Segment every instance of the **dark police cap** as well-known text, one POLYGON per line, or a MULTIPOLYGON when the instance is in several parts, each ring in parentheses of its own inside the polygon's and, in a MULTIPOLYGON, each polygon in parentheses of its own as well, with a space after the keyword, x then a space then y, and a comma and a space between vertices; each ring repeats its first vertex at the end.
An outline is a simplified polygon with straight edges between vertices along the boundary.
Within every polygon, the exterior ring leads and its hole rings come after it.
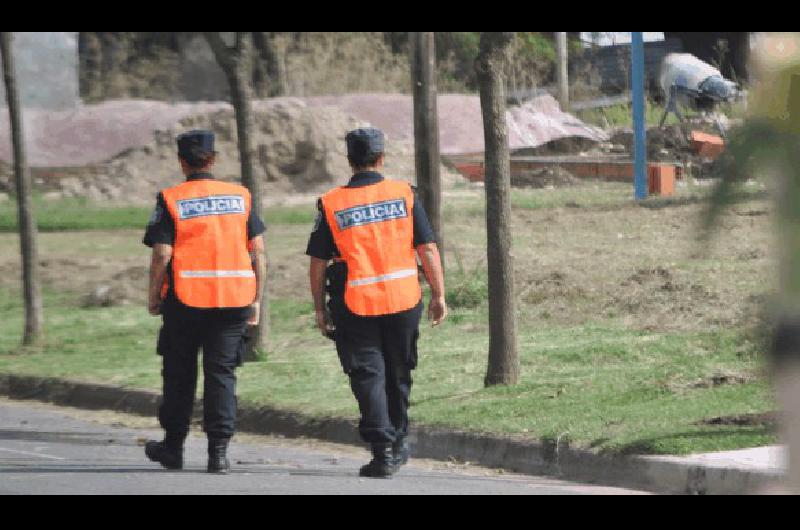
POLYGON ((373 154, 379 154, 384 152, 384 136, 381 130, 376 128, 360 128, 348 132, 346 136, 346 141, 348 157, 355 158, 361 158, 373 154))
POLYGON ((198 160, 210 154, 214 154, 214 132, 207 130, 193 130, 182 134, 177 137, 178 154, 188 162, 198 160))

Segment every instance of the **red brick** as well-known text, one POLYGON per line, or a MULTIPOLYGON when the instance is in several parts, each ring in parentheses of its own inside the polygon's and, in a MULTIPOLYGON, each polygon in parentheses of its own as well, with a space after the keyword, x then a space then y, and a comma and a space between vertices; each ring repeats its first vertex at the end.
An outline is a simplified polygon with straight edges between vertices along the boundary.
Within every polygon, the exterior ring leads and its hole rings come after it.
POLYGON ((461 173, 464 177, 473 182, 484 182, 484 168, 482 164, 455 164, 454 166, 459 173, 461 173))
POLYGON ((648 175, 649 193, 653 195, 670 196, 674 195, 675 167, 667 164, 648 164, 648 175))
POLYGON ((696 154, 705 158, 713 160, 717 158, 724 150, 724 141, 721 137, 701 132, 702 131, 691 131, 691 140, 692 148, 696 154))

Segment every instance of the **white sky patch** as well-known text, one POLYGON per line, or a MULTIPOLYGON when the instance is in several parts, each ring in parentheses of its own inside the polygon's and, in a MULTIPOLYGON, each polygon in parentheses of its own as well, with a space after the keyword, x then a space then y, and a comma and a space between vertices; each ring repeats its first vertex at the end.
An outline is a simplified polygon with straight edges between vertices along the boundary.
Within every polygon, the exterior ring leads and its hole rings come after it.
MULTIPOLYGON (((581 40, 588 43, 593 43, 597 45, 604 46, 619 44, 629 44, 631 41, 631 32, 581 32, 580 35, 581 40)), ((646 42, 660 41, 664 40, 664 32, 643 32, 643 40, 646 42)))

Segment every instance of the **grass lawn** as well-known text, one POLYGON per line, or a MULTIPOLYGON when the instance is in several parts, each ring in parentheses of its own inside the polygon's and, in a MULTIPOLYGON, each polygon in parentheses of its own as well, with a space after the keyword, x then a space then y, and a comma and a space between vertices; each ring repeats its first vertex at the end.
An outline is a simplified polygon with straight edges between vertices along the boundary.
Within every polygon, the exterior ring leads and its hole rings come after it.
MULTIPOLYGON (((34 208, 38 229, 44 232, 90 230, 143 229, 152 213, 152 207, 133 206, 118 204, 101 204, 82 198, 70 198, 50 200, 37 196, 34 200, 34 208)), ((313 206, 275 206, 267 208, 264 213, 264 220, 269 224, 307 224, 312 223, 316 212, 313 206)), ((0 204, 0 232, 15 232, 17 228, 17 212, 15 199, 13 197, 8 201, 0 204)))
MULTIPOLYGON (((602 451, 677 454, 774 444, 775 434, 766 425, 709 425, 703 420, 773 411, 776 406, 763 371, 761 347, 752 334, 758 310, 771 290, 768 202, 756 197, 723 218, 718 240, 700 250, 694 238, 694 222, 702 210, 704 190, 686 187, 674 201, 652 200, 647 207, 632 205, 630 186, 604 185, 567 189, 518 191, 514 195, 514 233, 521 383, 513 387, 483 388, 488 342, 485 266, 485 233, 481 192, 456 194, 445 201, 448 295, 452 316, 437 330, 423 325, 410 413, 413 422, 561 442, 602 451)), ((0 373, 33 374, 159 390, 160 360, 153 350, 160 320, 149 316, 143 306, 146 277, 131 279, 136 296, 116 307, 82 307, 81 299, 92 282, 113 281, 121 268, 147 267, 147 249, 140 245, 142 222, 126 230, 41 234, 42 258, 70 272, 62 278, 52 270, 45 277, 46 343, 40 350, 19 351, 23 317, 18 284, 15 234, 0 234, 0 331, 0 373), (91 265, 91 275, 79 271, 91 265)), ((314 206, 274 209, 267 240, 271 258, 272 348, 264 362, 247 363, 239 372, 241 400, 317 415, 357 416, 357 408, 331 343, 316 332, 307 288, 305 242, 314 217, 314 206)))

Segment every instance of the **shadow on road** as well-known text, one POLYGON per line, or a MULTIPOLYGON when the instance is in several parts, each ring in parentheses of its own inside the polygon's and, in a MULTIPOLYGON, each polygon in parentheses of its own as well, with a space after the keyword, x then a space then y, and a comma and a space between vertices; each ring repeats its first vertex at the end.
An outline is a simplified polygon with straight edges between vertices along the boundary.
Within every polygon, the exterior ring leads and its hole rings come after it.
POLYGON ((0 429, 0 440, 28 441, 58 443, 80 445, 103 445, 134 446, 138 445, 135 439, 120 439, 112 435, 98 432, 88 433, 64 432, 49 432, 11 429, 0 429))

